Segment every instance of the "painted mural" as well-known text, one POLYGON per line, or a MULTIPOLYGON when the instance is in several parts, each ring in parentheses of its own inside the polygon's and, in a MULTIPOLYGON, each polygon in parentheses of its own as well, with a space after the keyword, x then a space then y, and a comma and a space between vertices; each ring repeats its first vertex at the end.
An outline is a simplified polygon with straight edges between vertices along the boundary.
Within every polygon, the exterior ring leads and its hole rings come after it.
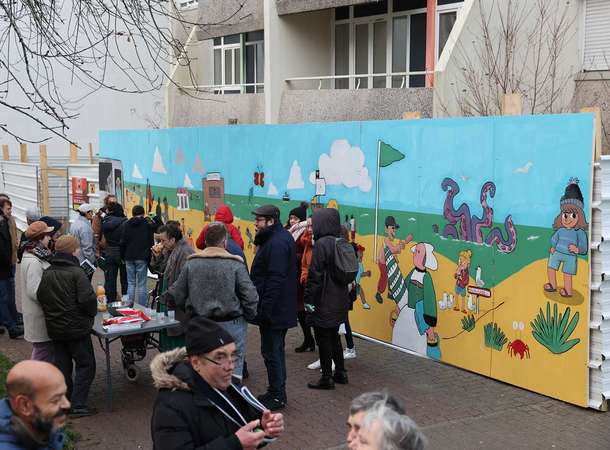
POLYGON ((314 207, 337 207, 353 241, 357 243, 361 270, 357 279, 359 295, 349 318, 355 331, 447 363, 582 406, 588 404, 589 237, 593 120, 590 114, 569 115, 277 125, 228 126, 158 130, 102 132, 100 138, 102 157, 122 160, 126 205, 143 204, 148 212, 181 222, 187 239, 192 239, 223 203, 231 207, 250 262, 254 253, 251 209, 266 203, 278 205, 286 222, 288 211, 306 200, 314 207))

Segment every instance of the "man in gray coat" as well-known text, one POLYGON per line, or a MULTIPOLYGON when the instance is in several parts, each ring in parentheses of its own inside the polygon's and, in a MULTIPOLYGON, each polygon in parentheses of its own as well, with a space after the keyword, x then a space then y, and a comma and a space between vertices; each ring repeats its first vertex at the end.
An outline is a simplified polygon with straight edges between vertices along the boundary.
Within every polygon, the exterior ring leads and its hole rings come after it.
POLYGON ((205 238, 206 248, 200 253, 195 253, 189 257, 177 281, 170 287, 168 295, 174 298, 177 307, 182 307, 189 313, 213 320, 228 331, 234 337, 237 347, 238 359, 235 364, 234 375, 241 379, 242 375, 247 333, 247 322, 253 320, 257 313, 258 295, 241 257, 228 253, 226 249, 228 235, 224 224, 215 221, 208 228, 205 238))
MULTIPOLYGON (((78 211, 78 215, 70 227, 69 235, 70 234, 77 238, 81 251, 79 257, 79 262, 81 263, 86 259, 93 267, 96 263, 95 248, 95 242, 93 230, 91 222, 94 214, 94 209, 89 203, 84 203, 79 206, 78 211)), ((92 273, 89 277, 91 280, 92 273)))

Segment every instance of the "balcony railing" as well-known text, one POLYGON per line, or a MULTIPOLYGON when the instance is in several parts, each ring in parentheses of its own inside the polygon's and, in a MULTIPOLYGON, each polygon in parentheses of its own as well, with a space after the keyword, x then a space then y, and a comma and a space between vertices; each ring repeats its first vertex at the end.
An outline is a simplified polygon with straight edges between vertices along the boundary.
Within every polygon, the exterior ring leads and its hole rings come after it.
POLYGON ((220 94, 261 93, 263 93, 264 83, 242 83, 240 84, 235 84, 227 85, 223 84, 211 85, 202 85, 180 86, 180 89, 187 91, 192 91, 205 93, 220 94))
POLYGON ((409 88, 409 76, 423 76, 434 73, 430 71, 411 71, 409 72, 400 72, 378 73, 340 75, 320 76, 296 77, 285 79, 286 84, 292 84, 297 82, 318 81, 318 90, 323 89, 323 82, 327 81, 331 82, 338 80, 348 80, 347 86, 343 85, 342 87, 332 86, 332 82, 328 87, 330 89, 360 89, 363 80, 366 80, 366 88, 381 88, 392 87, 396 79, 400 79, 400 89, 409 88), (383 86, 375 86, 375 81, 385 78, 383 86))

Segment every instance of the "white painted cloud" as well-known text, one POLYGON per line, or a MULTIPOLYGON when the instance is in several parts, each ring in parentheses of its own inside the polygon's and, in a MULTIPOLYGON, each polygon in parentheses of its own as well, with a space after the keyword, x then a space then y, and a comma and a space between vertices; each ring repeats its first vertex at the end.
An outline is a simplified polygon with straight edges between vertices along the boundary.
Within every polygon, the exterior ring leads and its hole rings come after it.
POLYGON ((193 189, 194 187, 188 174, 186 172, 185 175, 183 185, 184 187, 189 189, 193 189))
POLYGON ((516 168, 513 173, 522 173, 524 174, 528 173, 533 166, 533 164, 530 160, 530 162, 527 162, 524 166, 516 168))
POLYGON ((134 164, 131 176, 136 179, 143 179, 143 177, 137 165, 138 164, 134 164))
POLYGON ((291 166, 290 173, 287 185, 287 189, 291 190, 292 189, 304 189, 304 182, 301 169, 296 159, 291 166))
MULTIPOLYGON (((348 188, 357 188, 364 192, 369 192, 372 187, 372 181, 367 168, 364 164, 365 160, 364 152, 358 147, 352 147, 347 140, 336 140, 332 143, 329 154, 324 153, 320 155, 318 165, 321 177, 325 178, 326 185, 342 185, 348 188)), ((310 173, 310 182, 315 185, 315 172, 310 173)))
POLYGON ((278 191, 275 185, 271 182, 270 181, 267 194, 270 196, 278 196, 278 191))
POLYGON ((167 174, 167 172, 164 166, 158 146, 155 150, 153 161, 152 172, 156 173, 167 174))

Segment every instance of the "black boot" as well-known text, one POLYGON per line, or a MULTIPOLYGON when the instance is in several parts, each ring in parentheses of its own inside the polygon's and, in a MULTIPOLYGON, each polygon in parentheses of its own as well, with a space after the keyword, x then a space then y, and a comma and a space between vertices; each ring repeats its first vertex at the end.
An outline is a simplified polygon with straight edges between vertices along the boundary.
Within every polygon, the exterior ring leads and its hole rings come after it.
POLYGON ((316 383, 311 383, 311 382, 307 384, 308 388, 312 389, 327 390, 334 390, 335 388, 335 383, 333 380, 333 378, 329 377, 322 376, 316 383))
POLYGON ((298 321, 302 329, 304 337, 304 341, 299 347, 295 348, 295 352, 300 353, 308 351, 315 351, 315 341, 313 337, 311 332, 311 328, 306 322, 306 311, 300 311, 297 315, 298 321))
POLYGON ((311 352, 315 351, 315 343, 308 343, 306 339, 300 346, 295 348, 295 352, 300 353, 309 351, 311 352))
POLYGON ((335 371, 335 372, 332 378, 334 382, 335 383, 340 384, 344 384, 342 385, 348 384, 348 380, 347 373, 346 371, 335 371))

